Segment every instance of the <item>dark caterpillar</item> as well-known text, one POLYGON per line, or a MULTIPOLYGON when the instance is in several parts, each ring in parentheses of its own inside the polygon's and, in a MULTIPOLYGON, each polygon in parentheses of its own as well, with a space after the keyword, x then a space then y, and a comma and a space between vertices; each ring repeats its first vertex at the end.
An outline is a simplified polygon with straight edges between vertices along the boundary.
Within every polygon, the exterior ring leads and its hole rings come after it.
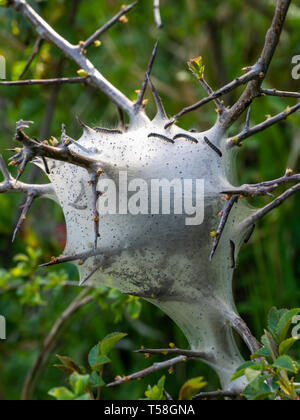
POLYGON ((209 147, 213 150, 221 157, 223 156, 221 150, 219 149, 212 143, 210 141, 207 137, 204 137, 204 140, 209 147))
POLYGON ((148 138, 153 137, 159 138, 169 143, 174 144, 175 142, 174 140, 167 137, 163 135, 156 133, 150 133, 148 136, 148 138))
POLYGON ((196 144, 198 144, 199 143, 197 139, 196 140, 193 136, 183 133, 182 134, 178 134, 173 137, 173 141, 174 140, 181 138, 184 138, 191 141, 196 144))
POLYGON ((230 246, 231 250, 230 255, 231 268, 234 269, 236 268, 235 253, 235 244, 231 239, 230 241, 230 246))
POLYGON ((95 127, 94 129, 97 133, 98 132, 109 134, 122 134, 124 133, 120 130, 114 129, 108 129, 99 127, 95 127))

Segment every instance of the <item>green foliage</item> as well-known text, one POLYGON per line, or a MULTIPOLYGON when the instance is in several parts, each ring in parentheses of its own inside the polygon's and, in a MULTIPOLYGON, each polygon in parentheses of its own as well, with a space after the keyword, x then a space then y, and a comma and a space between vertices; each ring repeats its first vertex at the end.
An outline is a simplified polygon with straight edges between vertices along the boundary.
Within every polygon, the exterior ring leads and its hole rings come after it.
POLYGON ((179 400, 192 400, 192 399, 195 395, 199 393, 200 390, 207 386, 207 382, 205 382, 203 377, 198 377, 189 380, 182 386, 179 395, 179 400))
POLYGON ((102 377, 104 366, 113 362, 107 357, 114 348, 118 342, 127 336, 127 334, 121 333, 111 333, 104 338, 95 346, 90 350, 88 358, 89 368, 89 374, 85 369, 81 367, 73 360, 69 357, 57 356, 61 363, 61 365, 54 365, 68 376, 68 381, 72 389, 72 391, 64 387, 53 388, 49 391, 49 395, 59 400, 99 400, 101 395, 101 389, 106 385, 102 377), (94 393, 95 388, 97 392, 97 397, 94 393))
POLYGON ((289 336, 291 329, 291 325, 295 322, 296 318, 300 311, 300 309, 284 310, 279 310, 276 308, 272 308, 269 313, 268 322, 268 328, 262 338, 263 347, 255 354, 251 355, 251 361, 247 362, 240 367, 232 378, 232 380, 245 376, 248 381, 248 385, 242 395, 249 400, 274 400, 279 398, 285 400, 299 400, 297 392, 299 386, 295 384, 295 380, 299 372, 299 361, 295 360, 289 353, 295 343, 299 340, 300 336, 289 336))
POLYGON ((200 57, 193 59, 189 60, 188 65, 189 69, 199 80, 203 80, 204 76, 205 66, 203 65, 203 61, 202 57, 200 57))
POLYGON ((149 385, 147 390, 145 393, 146 398, 147 396, 147 400, 153 401, 152 400, 157 401, 166 400, 166 398, 164 394, 164 390, 166 378, 166 376, 164 376, 158 381, 157 385, 154 385, 153 387, 149 385))
POLYGON ((70 376, 69 381, 72 391, 71 391, 64 387, 57 388, 53 388, 53 389, 49 391, 49 395, 59 400, 89 400, 90 396, 88 392, 86 392, 89 385, 90 379, 90 375, 81 375, 75 372, 70 376))

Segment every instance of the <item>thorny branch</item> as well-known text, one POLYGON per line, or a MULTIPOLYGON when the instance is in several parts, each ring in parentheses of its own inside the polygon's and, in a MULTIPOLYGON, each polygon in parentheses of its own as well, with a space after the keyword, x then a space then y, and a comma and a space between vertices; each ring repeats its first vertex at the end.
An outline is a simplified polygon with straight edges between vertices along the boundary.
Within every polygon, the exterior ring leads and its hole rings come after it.
POLYGON ((194 396, 193 399, 194 400, 206 399, 206 400, 218 398, 227 398, 236 399, 240 397, 240 393, 235 392, 223 391, 216 391, 212 392, 203 392, 194 396))
POLYGON ((0 82, 0 86, 18 86, 39 85, 52 85, 73 84, 83 84, 87 83, 88 79, 87 77, 72 77, 68 78, 64 78, 42 79, 25 80, 13 81, 2 81, 0 82))
POLYGON ((281 204, 294 194, 300 190, 300 183, 290 188, 282 194, 277 198, 272 201, 272 202, 256 212, 251 216, 240 224, 240 228, 245 229, 256 223, 257 221, 261 219, 270 212, 281 205, 281 204))
POLYGON ((20 164, 21 168, 18 172, 23 172, 27 163, 35 157, 49 158, 55 160, 69 163, 86 169, 89 171, 97 171, 101 163, 97 160, 78 154, 63 144, 57 147, 48 145, 48 142, 39 142, 36 140, 32 139, 24 133, 23 128, 28 126, 30 122, 20 121, 17 125, 17 129, 16 140, 24 145, 23 149, 16 157, 15 164, 20 164))
MULTIPOLYGON (((19 12, 32 23, 41 38, 50 42, 60 49, 65 55, 76 63, 88 76, 87 83, 98 88, 102 91, 118 106, 126 112, 129 116, 134 117, 134 104, 122 93, 106 79, 103 76, 87 58, 84 53, 85 52, 82 43, 75 45, 72 44, 57 33, 25 0, 9 0, 8 5, 12 7, 19 12)), ((144 118, 142 114, 140 118, 144 118)), ((118 21, 117 19, 114 23, 118 21)))
POLYGON ((263 82, 268 72, 270 65, 279 42, 280 38, 289 8, 291 0, 277 0, 276 8, 272 23, 266 35, 265 43, 261 54, 256 64, 261 69, 258 77, 252 80, 247 87, 239 99, 230 110, 226 119, 224 126, 226 128, 230 127, 248 107, 256 97, 260 96, 260 90, 263 82))
POLYGON ((0 184, 0 193, 12 193, 21 192, 26 194, 26 200, 24 206, 22 206, 22 211, 13 234, 12 242, 14 242, 15 238, 23 223, 26 219, 27 214, 36 198, 47 195, 50 196, 55 196, 54 190, 51 184, 39 185, 35 185, 25 184, 20 182, 13 178, 7 169, 4 161, 1 154, 0 156, 0 169, 4 177, 4 182, 0 184))
POLYGON ((280 122, 286 119, 291 115, 298 111, 300 108, 300 102, 298 104, 292 107, 288 107, 282 112, 273 117, 268 118, 266 121, 253 127, 243 131, 234 137, 227 140, 227 146, 230 147, 240 145, 242 141, 256 134, 265 130, 271 126, 280 122))
MULTIPOLYGON (((230 214, 234 204, 240 198, 262 196, 269 196, 274 198, 272 192, 282 185, 298 182, 300 181, 300 174, 293 174, 292 169, 288 169, 283 177, 277 179, 256 184, 246 184, 236 188, 222 191, 221 194, 225 194, 225 198, 226 203, 223 212, 221 212, 221 220, 217 232, 211 232, 214 239, 211 255, 211 259, 212 259, 216 251, 230 214)), ((261 219, 272 210, 279 206, 292 195, 300 189, 300 184, 298 183, 273 200, 272 202, 256 212, 250 217, 240 224, 239 229, 246 229, 255 225, 257 221, 261 219)), ((251 232, 252 235, 254 229, 251 232)))
POLYGON ((0 156, 0 169, 4 177, 4 181, 0 185, 0 193, 18 193, 33 194, 37 197, 48 195, 51 196, 55 196, 54 190, 51 184, 42 184, 40 185, 23 183, 15 180, 8 171, 1 155, 0 156))
POLYGON ((26 64, 22 72, 19 76, 19 79, 22 79, 25 74, 30 67, 35 58, 38 54, 42 46, 44 41, 43 38, 39 37, 38 38, 33 48, 33 51, 26 64))
POLYGON ((113 26, 118 22, 120 22, 122 17, 132 10, 137 4, 138 3, 136 0, 135 2, 128 6, 122 6, 122 7, 121 11, 108 22, 103 26, 99 29, 92 35, 82 44, 82 48, 85 50, 92 44, 102 35, 113 26))
POLYGON ((165 356, 174 355, 184 356, 190 359, 199 359, 206 360, 208 361, 212 359, 213 355, 208 354, 207 352, 202 352, 175 348, 159 349, 144 349, 144 348, 136 351, 136 353, 139 353, 149 355, 161 355, 165 356))
POLYGON ((277 0, 276 8, 272 23, 267 33, 264 46, 261 54, 255 65, 242 69, 247 72, 245 75, 237 78, 222 88, 214 92, 205 98, 193 105, 185 108, 175 115, 169 122, 166 127, 168 127, 175 123, 177 119, 188 113, 196 110, 208 103, 221 97, 242 85, 247 85, 245 90, 239 99, 230 109, 227 113, 222 123, 224 130, 227 130, 240 116, 248 107, 254 99, 262 95, 261 87, 264 80, 265 79, 273 57, 279 42, 281 34, 291 1, 292 0, 277 0))
POLYGON ((168 369, 172 368, 178 364, 181 363, 185 362, 189 359, 185 356, 179 356, 177 357, 163 362, 155 363, 147 368, 138 372, 135 373, 128 376, 116 378, 117 379, 113 382, 107 385, 107 387, 114 387, 129 382, 133 380, 140 380, 146 376, 153 373, 164 369, 168 369))

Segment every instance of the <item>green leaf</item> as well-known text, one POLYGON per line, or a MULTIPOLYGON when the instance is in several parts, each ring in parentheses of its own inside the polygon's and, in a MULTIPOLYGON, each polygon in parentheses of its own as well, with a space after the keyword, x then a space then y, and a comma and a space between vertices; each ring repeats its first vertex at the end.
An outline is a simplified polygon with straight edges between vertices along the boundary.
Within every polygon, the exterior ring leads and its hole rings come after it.
POLYGON ((102 387, 106 385, 103 379, 99 375, 98 373, 94 371, 90 376, 89 383, 90 384, 92 388, 97 388, 102 387))
POLYGON ((76 397, 80 396, 86 392, 86 389, 89 382, 90 376, 88 375, 81 375, 76 372, 74 372, 70 377, 70 384, 72 388, 75 393, 76 397))
POLYGON ((14 256, 13 260, 16 262, 29 262, 29 259, 27 255, 23 254, 18 254, 14 256))
POLYGON ((272 336, 269 332, 265 330, 265 334, 262 338, 262 342, 268 350, 273 361, 275 361, 278 356, 278 352, 277 345, 272 336))
POLYGON ((88 357, 88 361, 91 368, 96 364, 97 360, 99 345, 95 345, 90 351, 88 357))
POLYGON ((245 371, 245 375, 249 383, 250 384, 254 382, 260 375, 261 377, 261 370, 257 370, 252 368, 247 368, 245 371))
POLYGON ((279 347, 279 355, 281 356, 286 354, 299 339, 300 338, 292 337, 282 342, 279 347))
MULTIPOLYGON (((242 394, 247 400, 252 400, 261 399, 263 395, 268 394, 269 396, 270 390, 267 384, 258 382, 260 383, 259 384, 258 388, 255 387, 251 385, 248 385, 245 389, 242 394)), ((264 380, 263 377, 262 375, 262 380, 264 380)))
POLYGON ((274 400, 276 396, 275 393, 269 392, 262 392, 264 393, 259 393, 251 400, 255 401, 259 401, 274 400))
POLYGON ((107 356, 110 352, 115 346, 118 342, 128 335, 129 334, 123 333, 119 333, 118 332, 110 334, 103 339, 100 343, 99 348, 99 353, 104 356, 107 356))
POLYGON ((280 340, 280 342, 284 341, 286 338, 291 325, 294 317, 300 314, 300 308, 295 308, 283 314, 279 321, 276 331, 277 334, 280 340))
POLYGON ((255 363, 250 361, 243 363, 237 370, 235 374, 232 376, 231 381, 233 381, 245 375, 245 370, 250 367, 255 366, 255 363))
POLYGON ((164 396, 164 389, 166 378, 166 376, 163 376, 159 381, 157 384, 152 387, 149 384, 148 389, 145 393, 145 395, 148 399, 149 400, 156 400, 158 401, 167 399, 164 396))
POLYGON ((106 356, 101 355, 100 349, 101 345, 101 341, 100 343, 92 348, 88 356, 88 360, 89 364, 93 371, 98 372, 102 369, 103 365, 111 363, 111 360, 106 356))
POLYGON ((87 393, 84 394, 75 399, 77 401, 86 401, 90 400, 90 395, 87 393))
POLYGON ((109 364, 111 363, 111 359, 106 356, 99 356, 99 357, 95 365, 92 366, 92 370, 96 372, 100 372, 102 369, 104 365, 109 364))
POLYGON ((252 360, 257 358, 260 357, 266 357, 266 358, 270 357, 270 353, 269 350, 265 347, 260 348, 256 353, 255 353, 251 355, 251 358, 252 360))
MULTIPOLYGON (((71 370, 71 371, 76 372, 80 374, 82 373, 81 370, 81 369, 77 363, 75 361, 68 357, 64 356, 56 355, 56 356, 63 365, 71 370)), ((59 365, 56 366, 59 367, 59 365)))
POLYGON ((189 60, 188 65, 189 69, 199 80, 203 80, 204 76, 205 67, 203 64, 203 60, 201 56, 194 59, 189 60))
POLYGON ((202 389, 206 386, 207 386, 207 382, 205 382, 203 377, 198 377, 190 380, 185 383, 181 388, 179 395, 179 400, 192 400, 193 397, 202 389))
POLYGON ((135 298, 134 300, 129 301, 128 305, 127 306, 127 310, 129 314, 132 319, 138 319, 140 316, 142 309, 142 304, 139 299, 135 298))
POLYGON ((268 318, 268 327, 271 333, 276 334, 277 329, 280 318, 289 310, 285 309, 281 309, 279 310, 275 307, 274 307, 269 311, 268 318))
POLYGON ((284 355, 286 356, 281 356, 274 362, 273 367, 291 372, 296 374, 298 372, 299 368, 299 366, 297 362, 293 360, 290 356, 284 355))
POLYGON ((74 400, 76 396, 75 395, 75 394, 70 391, 66 388, 65 387, 61 387, 59 388, 54 388, 49 391, 48 394, 53 397, 57 400, 62 401, 70 400, 74 400))

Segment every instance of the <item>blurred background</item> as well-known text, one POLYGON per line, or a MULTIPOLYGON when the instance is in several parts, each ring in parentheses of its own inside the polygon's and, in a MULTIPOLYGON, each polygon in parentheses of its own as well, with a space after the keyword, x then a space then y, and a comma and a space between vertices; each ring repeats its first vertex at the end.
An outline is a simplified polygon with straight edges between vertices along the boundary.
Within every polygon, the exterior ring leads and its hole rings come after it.
MULTIPOLYGON (((119 23, 101 38, 101 47, 89 47, 88 55, 104 75, 131 99, 136 99, 154 43, 160 37, 160 46, 152 77, 170 116, 206 95, 186 68, 189 59, 202 55, 206 68, 206 79, 215 90, 242 73, 241 68, 255 63, 262 47, 265 34, 273 15, 275 0, 262 2, 258 0, 161 0, 161 11, 164 28, 158 31, 153 18, 152 0, 143 0, 127 15, 128 23, 119 23)), ((11 244, 12 232, 25 197, 9 194, 0 196, 0 313, 7 318, 8 340, 0 342, 0 399, 19 399, 26 376, 36 359, 46 336, 65 310, 82 291, 73 284, 79 279, 76 270, 70 265, 48 269, 37 268, 38 264, 48 261, 52 255, 59 255, 64 246, 65 230, 63 216, 58 206, 48 201, 36 201, 15 243, 11 244)), ((131 352, 142 345, 154 348, 165 347, 170 341, 182 348, 188 347, 183 334, 166 316, 150 304, 120 295, 117 291, 101 290, 94 292, 93 301, 79 310, 64 324, 47 357, 39 362, 32 399, 47 399, 50 387, 65 385, 65 376, 52 365, 58 362, 54 354, 69 355, 80 364, 86 366, 88 352, 99 340, 112 331, 128 332, 128 336, 111 355, 113 363, 106 368, 103 378, 108 382, 116 376, 137 371, 162 358, 147 359, 131 352)), ((300 198, 298 194, 260 222, 249 245, 242 250, 234 280, 234 292, 239 311, 258 338, 262 335, 268 312, 272 306, 291 308, 300 306, 299 272, 300 238, 299 208, 300 198)), ((115 128, 119 122, 117 110, 102 93, 79 85, 59 86, 0 87, 0 136, 1 152, 6 160, 10 154, 6 149, 14 146, 15 122, 21 119, 35 121, 30 133, 40 139, 60 136, 61 124, 65 123, 70 136, 77 139, 81 134, 76 115, 88 124, 115 128)), ((240 183, 253 183, 282 176, 288 166, 298 172, 300 168, 299 115, 294 115, 288 120, 246 141, 237 156, 237 170, 240 183)), ((30 2, 55 29, 74 44, 83 40, 120 10, 124 0, 53 0, 30 2)), ((10 9, 0 8, 0 54, 7 59, 7 80, 17 80, 37 39, 35 31, 20 15, 10 9)), ((299 54, 300 2, 295 0, 292 4, 280 44, 264 87, 299 91, 300 80, 292 80, 292 57, 299 54)), ((46 41, 25 78, 75 77, 78 68, 46 41)), ((190 362, 176 368, 175 374, 167 376, 166 389, 175 399, 181 386, 189 377, 204 376, 209 385, 206 390, 214 390, 220 385, 212 370, 201 363, 190 362)), ((148 384, 154 384, 160 376, 160 372, 140 382, 129 383, 111 390, 103 390, 102 399, 137 399, 143 397, 148 384)), ((256 100, 252 107, 251 124, 255 124, 295 103, 290 99, 264 97, 256 100)), ((214 105, 210 104, 180 120, 181 127, 205 130, 216 121, 214 105)), ((29 182, 48 182, 32 165, 22 179, 29 182)), ((237 90, 225 98, 227 106, 236 100, 241 90, 237 90)), ((155 108, 149 91, 148 115, 154 116, 155 108)), ((244 122, 243 118, 233 128, 231 134, 239 132, 244 122)), ((268 198, 251 202, 255 205, 267 204, 268 198)), ((245 357, 249 357, 247 350, 242 347, 245 357)))

